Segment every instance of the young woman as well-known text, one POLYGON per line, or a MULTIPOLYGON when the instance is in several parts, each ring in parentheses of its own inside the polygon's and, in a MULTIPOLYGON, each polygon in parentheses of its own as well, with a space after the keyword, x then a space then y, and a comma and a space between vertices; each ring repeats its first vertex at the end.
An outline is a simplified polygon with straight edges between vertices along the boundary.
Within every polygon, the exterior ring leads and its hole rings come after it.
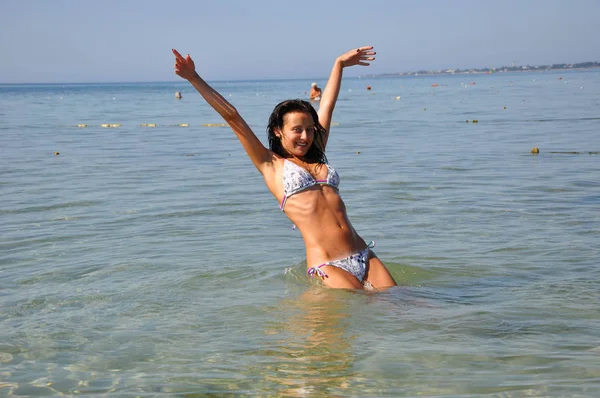
POLYGON ((288 100, 277 105, 270 117, 268 127, 269 149, 265 148, 235 108, 197 74, 194 62, 189 54, 185 57, 173 49, 176 58, 175 73, 190 82, 202 96, 223 118, 233 130, 253 163, 263 177, 268 188, 280 204, 280 208, 297 227, 304 238, 308 271, 309 276, 321 278, 326 286, 334 288, 365 289, 378 289, 396 286, 395 281, 384 265, 371 249, 374 243, 367 244, 356 232, 348 219, 345 206, 338 192, 339 177, 336 171, 326 163, 325 148, 328 141, 332 115, 341 85, 343 68, 355 65, 368 66, 375 54, 371 45, 354 49, 338 57, 335 62, 321 100, 318 114, 309 102, 300 100, 288 100))

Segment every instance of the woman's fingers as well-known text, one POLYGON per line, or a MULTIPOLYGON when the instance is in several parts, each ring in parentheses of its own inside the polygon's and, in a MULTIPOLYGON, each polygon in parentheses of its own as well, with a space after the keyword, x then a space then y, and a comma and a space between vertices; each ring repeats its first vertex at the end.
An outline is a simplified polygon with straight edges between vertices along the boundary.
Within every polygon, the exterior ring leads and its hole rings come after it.
POLYGON ((185 59, 176 49, 172 49, 172 51, 178 61, 184 61, 185 59))
POLYGON ((364 66, 369 66, 371 61, 374 61, 375 59, 374 55, 376 55, 376 52, 371 50, 373 50, 373 46, 362 46, 364 47, 359 47, 355 53, 354 56, 358 55, 358 59, 354 58, 357 65, 364 66))
POLYGON ((368 66, 370 62, 375 60, 374 55, 376 55, 376 51, 372 51, 374 46, 363 46, 358 48, 354 50, 350 50, 347 54, 347 60, 352 64, 364 66, 368 66))
POLYGON ((361 57, 367 56, 371 56, 376 54, 376 52, 375 51, 371 51, 373 48, 373 46, 365 46, 363 47, 358 47, 356 51, 352 50, 349 52, 351 53, 355 52, 354 53, 353 55, 358 54, 360 54, 361 57))
POLYGON ((171 49, 176 58, 174 68, 176 74, 184 78, 189 75, 190 71, 194 71, 195 67, 194 63, 190 55, 188 53, 185 57, 179 53, 176 49, 171 49))
POLYGON ((195 71, 195 67, 194 62, 188 53, 185 57, 176 50, 172 48, 172 51, 175 56, 174 73, 179 76, 185 79, 189 79, 195 71))

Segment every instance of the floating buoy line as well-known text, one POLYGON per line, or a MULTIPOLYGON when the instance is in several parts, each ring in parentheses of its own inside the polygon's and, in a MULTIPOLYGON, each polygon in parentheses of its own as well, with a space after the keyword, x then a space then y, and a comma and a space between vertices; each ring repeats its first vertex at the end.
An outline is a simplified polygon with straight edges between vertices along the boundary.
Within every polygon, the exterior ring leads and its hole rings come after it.
MULTIPOLYGON (((600 155, 600 151, 549 151, 546 153, 553 154, 562 154, 579 155, 583 154, 583 155, 587 154, 588 155, 600 155)), ((534 155, 539 155, 540 151, 538 147, 533 147, 530 152, 530 153, 534 155)))

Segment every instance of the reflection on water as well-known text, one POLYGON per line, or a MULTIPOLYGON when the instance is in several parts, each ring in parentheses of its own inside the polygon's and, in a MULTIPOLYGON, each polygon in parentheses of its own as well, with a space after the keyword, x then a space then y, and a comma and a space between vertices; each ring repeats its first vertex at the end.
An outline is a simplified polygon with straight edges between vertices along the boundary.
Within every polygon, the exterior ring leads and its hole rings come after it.
POLYGON ((356 376, 354 368, 354 356, 353 352, 354 336, 347 332, 348 323, 351 319, 346 299, 350 292, 335 292, 316 286, 311 286, 300 295, 284 299, 273 313, 273 319, 266 324, 264 333, 270 337, 268 347, 263 347, 254 354, 259 360, 260 369, 250 370, 264 376, 266 391, 276 389, 278 395, 294 397, 312 395, 329 395, 342 394, 349 387, 356 376))

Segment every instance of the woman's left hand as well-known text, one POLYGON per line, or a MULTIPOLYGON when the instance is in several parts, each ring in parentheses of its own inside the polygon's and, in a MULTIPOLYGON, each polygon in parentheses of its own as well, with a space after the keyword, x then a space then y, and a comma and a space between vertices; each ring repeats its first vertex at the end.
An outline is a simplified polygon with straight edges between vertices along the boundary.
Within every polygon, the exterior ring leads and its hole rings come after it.
POLYGON ((344 54, 338 57, 338 61, 341 62, 342 66, 345 67, 356 65, 369 66, 371 61, 376 59, 372 56, 376 54, 376 52, 372 50, 374 46, 364 46, 351 50, 344 54))

